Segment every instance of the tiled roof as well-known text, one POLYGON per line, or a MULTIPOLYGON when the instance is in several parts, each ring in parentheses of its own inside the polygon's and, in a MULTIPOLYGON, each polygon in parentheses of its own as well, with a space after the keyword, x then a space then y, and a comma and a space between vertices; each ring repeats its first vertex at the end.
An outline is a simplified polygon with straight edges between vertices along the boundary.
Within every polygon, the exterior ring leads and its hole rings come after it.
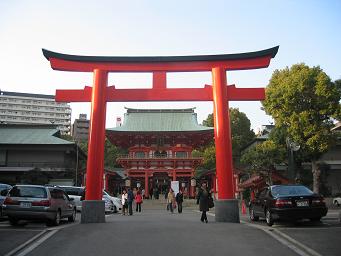
POLYGON ((0 144, 38 144, 42 145, 51 144, 64 144, 62 145, 70 144, 74 144, 74 142, 67 141, 60 138, 58 138, 60 131, 55 128, 50 126, 38 125, 16 125, 0 124, 0 144))
POLYGON ((128 109, 125 115, 124 122, 122 126, 117 127, 109 129, 106 131, 123 132, 173 132, 196 131, 213 131, 213 127, 209 127, 203 126, 198 124, 197 120, 197 116, 194 112, 194 109, 190 108, 191 109, 128 109))

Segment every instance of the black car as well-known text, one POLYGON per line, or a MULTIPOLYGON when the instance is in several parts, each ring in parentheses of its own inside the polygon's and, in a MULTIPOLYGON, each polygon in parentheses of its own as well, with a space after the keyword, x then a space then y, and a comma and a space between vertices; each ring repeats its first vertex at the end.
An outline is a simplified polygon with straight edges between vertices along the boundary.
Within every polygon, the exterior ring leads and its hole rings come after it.
POLYGON ((318 221, 327 214, 328 209, 322 196, 316 194, 306 187, 302 185, 274 185, 264 189, 257 195, 255 199, 250 202, 250 206, 249 208, 251 221, 257 221, 261 217, 265 217, 267 225, 272 226, 275 221, 294 221, 302 219, 309 219, 312 221, 318 221))

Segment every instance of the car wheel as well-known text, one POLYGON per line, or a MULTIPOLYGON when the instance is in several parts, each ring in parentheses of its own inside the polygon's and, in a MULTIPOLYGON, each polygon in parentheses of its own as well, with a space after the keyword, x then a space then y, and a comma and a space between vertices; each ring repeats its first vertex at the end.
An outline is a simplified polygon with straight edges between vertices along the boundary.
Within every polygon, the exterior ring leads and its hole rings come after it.
POLYGON ((56 213, 55 218, 51 221, 51 225, 56 226, 58 226, 60 224, 61 216, 61 212, 59 209, 56 213))
POLYGON ((18 225, 18 222, 19 220, 13 217, 8 217, 9 221, 12 226, 14 226, 18 225))
POLYGON ((268 226, 272 226, 274 223, 274 221, 271 213, 269 209, 267 209, 266 212, 266 222, 268 226))
POLYGON ((114 211, 112 212, 117 213, 118 212, 117 208, 118 207, 114 206, 114 211))
POLYGON ((71 216, 69 217, 68 218, 69 223, 70 222, 74 222, 76 219, 76 209, 74 209, 71 216))
POLYGON ((335 199, 334 204, 335 206, 339 207, 340 205, 338 201, 336 200, 335 199))
POLYGON ((249 211, 250 220, 253 221, 258 221, 259 219, 259 217, 255 215, 254 210, 252 206, 250 206, 249 211))

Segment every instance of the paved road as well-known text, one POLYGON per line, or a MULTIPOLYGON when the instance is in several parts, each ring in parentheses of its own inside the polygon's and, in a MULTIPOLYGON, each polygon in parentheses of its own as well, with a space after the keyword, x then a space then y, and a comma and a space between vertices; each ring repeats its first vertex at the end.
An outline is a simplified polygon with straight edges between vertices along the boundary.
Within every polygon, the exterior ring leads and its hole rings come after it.
POLYGON ((163 210, 156 210, 146 210, 142 213, 131 216, 122 216, 118 214, 107 217, 107 222, 102 224, 94 224, 78 225, 60 230, 28 255, 66 255, 80 255, 84 256, 91 255, 136 255, 141 256, 160 255, 164 256, 199 255, 260 255, 264 256, 269 255, 285 256, 296 255, 294 252, 271 237, 262 231, 245 225, 226 223, 214 223, 213 217, 209 217, 209 224, 199 222, 199 213, 188 210, 181 214, 171 214, 163 210))
POLYGON ((222 255, 316 255, 340 255, 341 247, 339 240, 341 236, 341 225, 338 218, 340 210, 331 210, 321 223, 302 222, 297 225, 289 224, 277 224, 270 228, 266 225, 264 220, 250 223, 247 215, 241 215, 243 224, 221 223, 215 223, 212 215, 215 211, 210 211, 209 224, 199 222, 200 213, 196 212, 197 205, 190 201, 186 202, 184 214, 171 214, 165 210, 165 202, 148 200, 143 203, 144 212, 130 216, 123 216, 116 214, 107 216, 107 222, 102 224, 89 224, 79 225, 79 221, 74 224, 65 222, 59 227, 47 228, 44 223, 34 223, 30 222, 26 225, 11 227, 7 221, 0 222, 0 255, 5 255, 10 251, 24 245, 22 250, 11 255, 97 255, 136 255, 140 256, 147 255, 222 255), (24 243, 35 236, 35 239, 25 244, 24 243))

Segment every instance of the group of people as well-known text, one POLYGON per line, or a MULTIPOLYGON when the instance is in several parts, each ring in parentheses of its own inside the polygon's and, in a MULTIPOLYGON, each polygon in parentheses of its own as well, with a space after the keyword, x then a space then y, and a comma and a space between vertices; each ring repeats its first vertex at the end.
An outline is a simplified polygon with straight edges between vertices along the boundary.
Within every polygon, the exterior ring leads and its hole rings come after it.
MULTIPOLYGON (((210 210, 208 209, 214 207, 214 204, 213 199, 211 193, 207 187, 207 183, 202 183, 201 187, 198 192, 196 197, 197 201, 197 203, 199 206, 199 210, 202 212, 200 220, 204 223, 208 223, 207 213, 206 212, 210 210)), ((170 210, 173 214, 174 210, 174 209, 177 205, 178 211, 178 213, 182 213, 183 194, 181 190, 180 190, 175 197, 174 192, 171 188, 167 196, 167 210, 170 210)))
MULTIPOLYGON (((133 202, 135 199, 136 207, 136 212, 141 212, 141 207, 143 200, 143 196, 141 191, 139 190, 136 191, 136 195, 129 187, 128 190, 123 190, 122 197, 122 215, 133 215, 133 202)), ((209 211, 209 208, 212 208, 214 205, 213 199, 209 190, 206 183, 202 183, 201 187, 198 192, 196 198, 199 206, 199 210, 202 212, 200 220, 204 223, 208 223, 208 220, 206 212, 209 211)), ((183 196, 183 192, 180 190, 175 196, 174 190, 170 187, 167 197, 167 210, 174 214, 174 208, 178 208, 178 213, 182 213, 183 196)))
POLYGON ((167 210, 168 210, 172 213, 174 212, 174 208, 176 208, 177 206, 178 212, 178 213, 182 213, 183 194, 184 193, 180 190, 177 194, 176 197, 174 191, 171 187, 167 195, 167 210))
POLYGON ((129 187, 128 190, 125 190, 125 188, 122 192, 122 199, 121 197, 122 205, 122 215, 133 215, 133 202, 135 199, 136 207, 136 212, 141 212, 141 207, 143 200, 143 196, 141 191, 139 190, 138 189, 135 196, 134 193, 129 187))

